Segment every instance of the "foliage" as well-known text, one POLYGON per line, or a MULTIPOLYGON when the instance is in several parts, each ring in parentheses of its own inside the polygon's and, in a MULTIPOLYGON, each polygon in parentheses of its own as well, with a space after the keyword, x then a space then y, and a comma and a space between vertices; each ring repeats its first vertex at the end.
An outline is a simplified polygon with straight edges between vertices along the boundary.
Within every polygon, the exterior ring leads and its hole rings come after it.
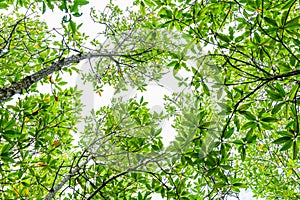
POLYGON ((6 8, 13 3, 18 8, 31 6, 24 15, 18 9, 9 16, 1 15, 0 54, 0 177, 1 199, 48 199, 54 198, 75 199, 151 199, 151 194, 157 193, 168 199, 224 199, 228 197, 237 197, 242 190, 247 189, 252 191, 255 197, 270 199, 299 199, 300 186, 299 155, 299 98, 300 32, 299 1, 254 1, 238 0, 234 1, 168 0, 135 0, 134 5, 138 12, 131 10, 123 11, 111 3, 102 11, 91 10, 91 16, 95 23, 106 27, 98 34, 107 37, 105 43, 96 38, 91 41, 92 48, 86 48, 81 44, 88 39, 81 31, 74 17, 80 17, 80 6, 87 5, 88 1, 21 1, 0 1, 0 8, 6 8), (105 84, 112 85, 118 93, 132 86, 143 92, 150 81, 159 81, 168 70, 190 91, 177 92, 165 97, 165 113, 151 112, 143 98, 113 99, 111 105, 92 112, 85 120, 86 127, 82 133, 77 133, 76 125, 80 120, 81 103, 78 88, 68 88, 62 72, 77 73, 80 60, 87 60, 92 73, 83 75, 84 80, 92 82, 96 92, 103 92, 105 84), (43 14, 47 8, 59 8, 67 13, 62 20, 62 29, 48 30, 46 23, 39 22, 39 15, 30 13, 36 11, 43 14), (173 126, 177 133, 176 139, 167 147, 163 147, 161 121, 173 117, 173 126), (188 79, 180 79, 177 75, 182 68, 191 74, 188 79), (51 87, 50 95, 40 90, 41 85, 51 87), (81 140, 77 145, 73 135, 81 135, 81 140), (202 49, 208 51, 203 56, 202 49))

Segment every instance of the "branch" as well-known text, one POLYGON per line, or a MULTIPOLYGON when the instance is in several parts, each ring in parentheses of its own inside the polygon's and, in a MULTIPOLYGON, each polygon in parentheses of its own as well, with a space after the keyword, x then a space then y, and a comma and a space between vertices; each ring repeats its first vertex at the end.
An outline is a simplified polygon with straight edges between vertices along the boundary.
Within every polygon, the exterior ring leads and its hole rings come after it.
POLYGON ((66 182, 70 180, 71 177, 75 175, 78 171, 82 169, 82 167, 86 165, 92 158, 93 157, 88 157, 83 163, 79 164, 79 166, 74 169, 69 173, 65 175, 61 182, 56 185, 56 186, 51 189, 46 197, 44 197, 44 200, 49 200, 54 197, 55 194, 64 186, 66 182))
POLYGON ((88 59, 96 57, 107 57, 111 58, 113 56, 124 56, 120 54, 102 53, 91 53, 83 54, 79 53, 79 54, 71 56, 70 57, 61 59, 53 63, 52 65, 24 78, 17 82, 13 83, 9 86, 5 88, 0 88, 0 103, 10 98, 16 94, 21 94, 23 90, 28 90, 29 87, 35 83, 53 73, 53 72, 60 71, 62 67, 68 66, 75 63, 79 63, 81 61, 85 59, 88 59))
POLYGON ((285 78, 298 75, 300 74, 300 70, 294 70, 296 71, 291 71, 286 73, 277 75, 269 78, 262 79, 264 82, 259 85, 253 90, 242 98, 235 104, 234 109, 231 114, 222 131, 222 136, 220 137, 223 137, 225 133, 228 126, 229 126, 230 122, 233 117, 235 113, 238 109, 239 105, 245 100, 252 95, 262 87, 268 83, 275 80, 282 78, 285 78))
POLYGON ((110 182, 115 179, 128 173, 129 173, 129 170, 127 170, 125 171, 120 173, 110 178, 102 183, 101 186, 96 189, 87 199, 87 200, 91 200, 96 194, 100 192, 100 190, 104 187, 110 182))
POLYGON ((270 81, 282 78, 285 78, 293 76, 300 75, 300 70, 298 69, 293 71, 292 71, 282 74, 277 75, 269 78, 263 79, 266 80, 270 80, 270 81))
MULTIPOLYGON (((55 195, 66 183, 67 182, 86 165, 89 164, 87 163, 93 159, 93 156, 89 156, 85 161, 79 164, 77 162, 77 166, 67 174, 64 177, 58 184, 50 189, 46 197, 44 197, 44 200, 49 200, 55 196, 55 195)), ((83 159, 85 153, 97 142, 102 138, 98 138, 100 139, 96 139, 89 144, 85 149, 81 155, 78 161, 79 162, 82 157, 83 159)), ((74 162, 72 162, 72 166, 73 166, 74 162)), ((74 160, 72 161, 75 161, 75 157, 74 160)), ((94 55, 96 55, 95 53, 94 55)))
MULTIPOLYGON (((128 169, 120 173, 113 176, 105 181, 87 198, 87 200, 91 200, 96 194, 100 192, 102 188, 104 188, 107 184, 121 176, 122 176, 130 172, 134 171, 140 167, 142 166, 146 166, 148 163, 152 161, 152 159, 148 159, 143 162, 142 162, 138 165, 132 168, 128 168, 128 169)), ((157 156, 158 157, 161 155, 157 156)))

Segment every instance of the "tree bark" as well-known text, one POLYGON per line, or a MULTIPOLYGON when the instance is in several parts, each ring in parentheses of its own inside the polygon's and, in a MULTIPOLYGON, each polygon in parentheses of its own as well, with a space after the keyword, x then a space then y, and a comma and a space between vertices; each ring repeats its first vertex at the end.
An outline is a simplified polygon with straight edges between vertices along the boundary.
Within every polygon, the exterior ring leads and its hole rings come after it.
POLYGON ((14 95, 17 94, 21 94, 24 89, 26 90, 33 84, 46 77, 54 72, 61 70, 62 67, 67 66, 74 63, 77 63, 86 58, 87 58, 87 55, 82 54, 78 54, 67 58, 61 59, 55 62, 51 65, 31 75, 27 76, 19 81, 15 83, 13 83, 9 86, 5 88, 0 88, 0 102, 2 102, 10 98, 14 95))
POLYGON ((51 65, 31 75, 27 76, 19 81, 15 83, 13 83, 9 86, 5 88, 0 88, 0 103, 12 97, 16 94, 21 94, 23 90, 28 90, 30 86, 42 79, 53 73, 62 69, 62 67, 68 66, 75 63, 79 63, 81 61, 85 59, 88 59, 96 57, 107 57, 118 56, 122 56, 123 55, 117 55, 119 54, 113 55, 109 53, 88 53, 84 54, 78 53, 80 54, 73 55, 67 58, 64 58, 59 60, 55 62, 51 65))

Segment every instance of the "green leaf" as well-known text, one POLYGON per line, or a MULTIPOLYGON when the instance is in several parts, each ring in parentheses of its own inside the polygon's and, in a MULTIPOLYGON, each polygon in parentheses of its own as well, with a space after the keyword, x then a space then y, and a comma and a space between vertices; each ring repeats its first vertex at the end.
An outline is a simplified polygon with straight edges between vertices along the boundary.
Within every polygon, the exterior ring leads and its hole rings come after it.
POLYGON ((273 114, 277 114, 280 110, 284 104, 285 103, 279 103, 275 105, 271 112, 273 114))
POLYGON ((300 46, 300 40, 296 39, 297 38, 292 38, 292 39, 294 43, 295 44, 300 46))
POLYGON ((144 96, 143 95, 140 99, 139 103, 142 104, 144 100, 144 96))
POLYGON ((292 140, 292 138, 288 136, 284 136, 284 137, 279 138, 273 141, 272 143, 277 144, 281 144, 286 142, 292 140))
POLYGON ((143 16, 147 15, 146 14, 146 10, 145 5, 143 1, 141 1, 140 4, 140 12, 142 15, 143 16))
POLYGON ((61 6, 60 4, 59 8, 62 12, 63 11, 68 12, 67 4, 67 0, 62 0, 61 2, 61 6))
POLYGON ((146 0, 144 1, 145 3, 146 4, 151 7, 156 5, 154 3, 152 0, 146 0))
POLYGON ((249 122, 247 122, 247 123, 243 125, 241 129, 244 130, 246 130, 250 128, 255 128, 257 125, 257 123, 253 121, 249 122))
POLYGON ((275 100, 278 101, 282 100, 283 97, 280 95, 281 94, 271 90, 266 90, 266 91, 269 96, 271 100, 275 100))
POLYGON ((76 23, 72 20, 69 21, 69 26, 73 34, 75 34, 77 32, 76 23))
POLYGON ((284 144, 280 150, 280 151, 284 151, 289 149, 289 147, 290 149, 293 144, 293 140, 290 140, 288 141, 284 144))
POLYGON ((3 135, 4 138, 8 141, 12 140, 10 139, 15 139, 21 136, 21 133, 17 131, 11 130, 7 130, 9 131, 5 131, 3 135))
POLYGON ((256 140, 257 136, 255 135, 253 135, 253 131, 251 130, 250 129, 247 133, 246 137, 242 139, 245 141, 246 140, 248 144, 254 143, 256 140))
POLYGON ((254 32, 254 38, 259 44, 261 42, 259 34, 256 32, 254 32))
POLYGON ((208 166, 212 166, 211 167, 216 165, 217 163, 217 158, 216 160, 213 156, 209 155, 206 157, 205 165, 206 163, 208 166))
POLYGON ((297 159, 297 155, 299 151, 298 144, 297 145, 297 140, 294 140, 293 143, 293 159, 296 160, 297 159))
POLYGON ((66 16, 63 16, 62 21, 62 23, 65 23, 70 21, 72 19, 68 18, 68 15, 64 15, 66 16))
POLYGON ((9 6, 7 3, 1 2, 0 3, 0 9, 7 9, 9 6))
POLYGON ((176 75, 181 68, 180 64, 181 63, 177 62, 174 67, 173 70, 173 75, 176 76, 176 75))
POLYGON ((234 140, 233 143, 236 144, 240 145, 244 144, 244 142, 240 140, 234 140))
POLYGON ((16 120, 13 119, 9 121, 8 124, 7 123, 4 129, 12 129, 15 124, 16 124, 16 120))
POLYGON ((292 70, 291 66, 287 63, 282 63, 279 67, 279 68, 282 73, 289 72, 292 70))
POLYGON ((51 0, 46 0, 47 5, 52 11, 54 8, 54 6, 51 2, 51 0))
POLYGON ((241 183, 233 183, 232 185, 236 187, 243 188, 247 188, 249 187, 245 184, 241 183))
POLYGON ((287 18, 288 13, 287 9, 286 11, 284 11, 281 17, 281 25, 284 25, 287 18))
POLYGON ((291 56, 290 59, 290 64, 291 66, 295 66, 296 64, 296 58, 293 56, 291 56))
POLYGON ((208 96, 210 96, 210 91, 207 85, 203 82, 201 83, 203 88, 204 93, 208 96))
POLYGON ((292 88, 289 93, 289 100, 295 99, 294 98, 298 90, 299 86, 298 84, 294 84, 292 88))
POLYGON ((297 1, 293 0, 290 0, 288 1, 284 4, 282 5, 282 9, 287 9, 291 7, 289 6, 291 6, 297 1))
MULTIPOLYGON (((29 187, 32 186, 28 183, 24 181, 23 181, 20 183, 24 186, 29 187)), ((24 172, 20 171, 22 174, 23 176, 23 173, 24 172)))
POLYGON ((277 83, 276 84, 276 88, 281 96, 283 97, 287 94, 286 93, 284 89, 281 84, 277 83))
POLYGON ((155 151, 156 151, 160 150, 159 146, 155 145, 151 145, 152 149, 155 151))
POLYGON ((256 0, 255 2, 255 6, 256 8, 260 8, 261 4, 261 1, 263 0, 256 0))
POLYGON ((288 28, 296 25, 297 28, 297 25, 299 29, 300 25, 299 23, 300 19, 300 16, 298 16, 293 19, 289 21, 285 24, 285 27, 288 28))
POLYGON ((262 127, 263 128, 267 130, 272 130, 275 129, 271 126, 270 125, 270 124, 265 122, 261 122, 260 124, 262 127))
POLYGON ((4 154, 5 155, 1 155, 1 160, 4 162, 9 163, 13 163, 14 161, 14 160, 10 155, 4 154))
POLYGON ((240 128, 240 121, 238 117, 236 115, 234 118, 234 123, 237 128, 238 131, 240 128))
POLYGON ((173 15, 171 10, 167 9, 165 9, 167 18, 172 19, 172 15, 173 15))
POLYGON ((244 161, 245 161, 246 155, 246 150, 244 146, 242 146, 240 147, 241 151, 241 160, 244 161))
POLYGON ((89 1, 85 0, 75 0, 76 4, 81 6, 89 4, 89 1))
POLYGON ((261 121, 266 122, 274 122, 279 121, 275 118, 271 117, 264 117, 266 118, 262 118, 261 121))
POLYGON ((227 43, 229 43, 231 40, 229 36, 222 34, 218 33, 217 36, 218 38, 227 43))
POLYGON ((230 138, 234 131, 234 128, 231 128, 225 132, 224 137, 226 139, 230 138))
POLYGON ((278 131, 277 133, 282 136, 294 137, 294 134, 288 131, 278 131))
POLYGON ((62 86, 68 84, 68 82, 61 81, 63 82, 59 82, 58 85, 62 86))
POLYGON ((143 198, 142 194, 140 193, 142 192, 138 192, 138 200, 142 200, 143 198))
POLYGON ((240 114, 244 115, 248 120, 256 120, 256 116, 254 116, 251 112, 247 111, 240 111, 240 114))
POLYGON ((276 21, 270 18, 266 17, 264 17, 264 20, 269 24, 273 26, 277 26, 277 25, 276 21))
POLYGON ((82 16, 83 13, 74 13, 73 16, 78 17, 82 16))
POLYGON ((9 152, 10 148, 14 145, 7 143, 9 144, 5 144, 2 148, 1 151, 1 155, 5 154, 5 153, 9 152))
POLYGON ((227 185, 227 184, 223 182, 217 182, 219 183, 215 183, 213 187, 216 188, 225 188, 223 187, 227 185))
POLYGON ((42 13, 43 15, 46 11, 46 6, 45 2, 41 3, 43 4, 42 7, 42 13))
POLYGON ((169 67, 174 66, 179 62, 177 61, 174 61, 170 62, 167 66, 169 67))

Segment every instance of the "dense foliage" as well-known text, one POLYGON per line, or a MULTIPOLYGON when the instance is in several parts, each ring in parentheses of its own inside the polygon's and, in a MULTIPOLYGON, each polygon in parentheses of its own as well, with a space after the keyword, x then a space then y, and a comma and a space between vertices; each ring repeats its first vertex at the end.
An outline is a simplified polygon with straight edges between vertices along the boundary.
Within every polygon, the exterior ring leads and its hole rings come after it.
POLYGON ((49 0, 26 0, 10 1, 0 1, 0 8, 4 9, 16 6, 10 15, 0 14, 0 199, 7 199, 151 199, 152 194, 157 193, 168 199, 224 199, 237 196, 245 189, 252 191, 254 196, 269 199, 300 199, 299 125, 300 31, 300 1, 294 0, 284 1, 258 0, 254 1, 238 0, 229 1, 209 0, 136 0, 133 7, 125 11, 120 10, 113 2, 102 10, 92 9, 90 15, 96 25, 102 25, 98 36, 104 36, 107 41, 92 37, 89 48, 82 44, 89 40, 75 20, 81 16, 81 6, 88 5, 86 0, 63 1, 49 0), (78 73, 79 61, 86 61, 91 73, 82 75, 85 81, 92 82, 96 93, 102 94, 105 83, 115 88, 117 93, 132 87, 145 92, 148 83, 158 81, 170 70, 184 89, 165 97, 165 113, 152 112, 144 98, 113 99, 112 104, 94 111, 84 120, 85 130, 79 134, 76 125, 81 119, 82 102, 77 87, 69 88, 66 73, 78 73), (59 29, 48 29, 47 22, 40 22, 40 15, 53 8, 66 12, 59 29), (173 119, 173 126, 178 136, 168 147, 164 147, 161 134, 164 128, 161 122, 167 119, 173 119), (182 78, 177 75, 181 69, 187 71, 190 77, 182 78), (51 93, 42 92, 41 86, 51 88, 51 93), (76 136, 80 136, 80 142, 76 143, 76 136))

